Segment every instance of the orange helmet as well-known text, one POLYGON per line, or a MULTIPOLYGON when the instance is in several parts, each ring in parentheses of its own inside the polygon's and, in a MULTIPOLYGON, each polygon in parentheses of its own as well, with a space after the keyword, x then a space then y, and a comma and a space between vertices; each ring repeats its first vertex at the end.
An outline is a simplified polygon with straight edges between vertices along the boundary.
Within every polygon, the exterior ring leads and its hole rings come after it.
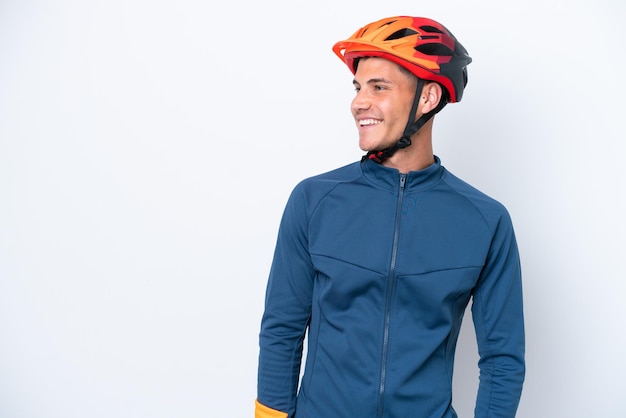
POLYGON ((398 16, 382 19, 367 25, 355 32, 350 38, 336 43, 332 48, 336 55, 355 73, 355 59, 362 57, 382 57, 397 63, 408 70, 420 79, 437 82, 444 87, 448 94, 448 102, 457 102, 461 100, 464 88, 467 83, 467 73, 466 66, 471 62, 471 58, 464 47, 459 43, 449 30, 439 23, 431 19, 420 17, 398 16))

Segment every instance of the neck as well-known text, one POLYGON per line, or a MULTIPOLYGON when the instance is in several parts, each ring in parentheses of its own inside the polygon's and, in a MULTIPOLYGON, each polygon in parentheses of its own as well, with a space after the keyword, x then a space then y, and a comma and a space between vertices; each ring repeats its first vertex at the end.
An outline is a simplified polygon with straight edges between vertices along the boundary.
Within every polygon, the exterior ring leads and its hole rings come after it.
POLYGON ((383 165, 392 168, 394 168, 405 174, 411 171, 417 171, 422 170, 433 164, 435 161, 432 144, 431 131, 422 129, 412 137, 412 144, 406 148, 399 150, 388 159, 383 162, 383 165))

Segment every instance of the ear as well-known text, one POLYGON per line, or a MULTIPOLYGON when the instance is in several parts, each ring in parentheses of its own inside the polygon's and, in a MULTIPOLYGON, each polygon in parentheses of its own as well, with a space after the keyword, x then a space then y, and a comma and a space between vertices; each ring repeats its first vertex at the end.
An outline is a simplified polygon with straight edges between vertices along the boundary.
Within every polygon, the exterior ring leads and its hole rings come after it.
POLYGON ((438 83, 434 82, 428 82, 422 90, 421 101, 421 111, 423 114, 427 113, 436 108, 442 98, 443 92, 442 87, 438 83))

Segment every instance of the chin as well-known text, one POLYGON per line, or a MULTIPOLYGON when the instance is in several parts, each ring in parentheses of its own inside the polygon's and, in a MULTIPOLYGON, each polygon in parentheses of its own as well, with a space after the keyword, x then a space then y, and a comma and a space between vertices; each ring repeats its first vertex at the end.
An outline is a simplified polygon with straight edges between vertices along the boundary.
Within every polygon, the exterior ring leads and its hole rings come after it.
POLYGON ((370 142, 372 141, 359 141, 359 146, 361 150, 367 152, 377 150, 381 150, 389 147, 393 145, 394 144, 374 143, 370 142))
POLYGON ((382 148, 378 148, 378 143, 373 141, 362 138, 360 138, 359 142, 359 146, 361 150, 367 152, 369 151, 381 149, 382 148))

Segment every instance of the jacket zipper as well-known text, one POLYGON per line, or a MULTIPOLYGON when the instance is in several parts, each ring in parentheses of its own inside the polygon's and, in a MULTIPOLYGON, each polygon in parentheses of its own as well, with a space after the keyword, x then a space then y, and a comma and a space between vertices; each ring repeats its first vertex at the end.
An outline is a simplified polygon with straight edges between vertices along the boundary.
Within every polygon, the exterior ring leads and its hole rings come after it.
POLYGON ((384 318, 383 343, 382 350, 381 365, 379 387, 378 418, 382 418, 384 413, 384 399, 387 367, 389 344, 389 338, 391 314, 391 307, 396 278, 396 266, 399 236, 399 232, 401 220, 402 208, 406 179, 406 174, 400 174, 400 180, 394 229, 392 253, 389 276, 387 285, 384 318))

